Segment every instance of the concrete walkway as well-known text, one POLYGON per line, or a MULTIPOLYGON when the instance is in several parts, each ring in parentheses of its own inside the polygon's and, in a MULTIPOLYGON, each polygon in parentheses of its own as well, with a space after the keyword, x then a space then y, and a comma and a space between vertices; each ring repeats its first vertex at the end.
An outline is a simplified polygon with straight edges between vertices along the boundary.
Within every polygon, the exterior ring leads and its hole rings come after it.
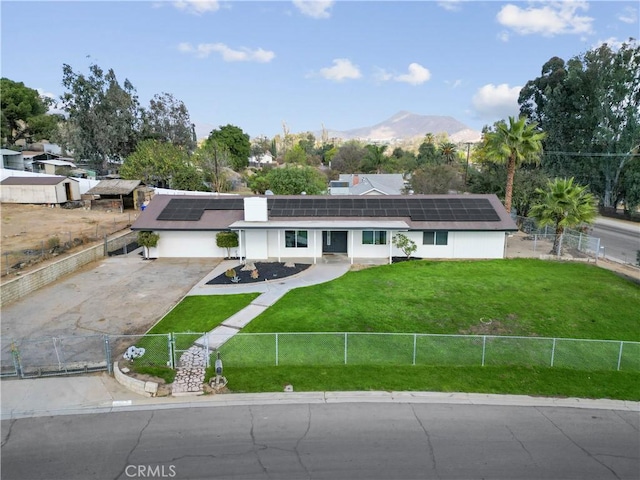
POLYGON ((327 282, 344 275, 350 268, 351 264, 341 259, 342 261, 318 263, 295 275, 271 281, 241 284, 221 285, 206 285, 208 281, 222 274, 227 270, 238 266, 238 261, 223 261, 208 275, 192 288, 188 295, 217 295, 251 293, 262 293, 246 307, 224 321, 217 327, 196 341, 194 346, 181 356, 176 372, 176 377, 172 385, 172 396, 197 395, 204 394, 202 386, 205 376, 205 369, 202 363, 206 351, 210 352, 218 349, 252 320, 292 289, 327 282))

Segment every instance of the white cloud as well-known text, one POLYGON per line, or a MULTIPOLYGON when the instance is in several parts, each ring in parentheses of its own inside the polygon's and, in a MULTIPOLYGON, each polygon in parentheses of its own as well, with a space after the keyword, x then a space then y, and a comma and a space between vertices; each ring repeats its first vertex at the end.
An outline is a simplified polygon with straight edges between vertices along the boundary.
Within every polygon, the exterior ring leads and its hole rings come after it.
POLYGON ((325 19, 330 17, 330 10, 335 2, 332 0, 293 0, 294 6, 304 15, 314 18, 321 19, 325 19))
POLYGON ((519 107, 517 100, 522 87, 519 86, 511 87, 507 84, 493 85, 495 84, 487 84, 478 89, 472 100, 472 103, 476 113, 481 118, 493 122, 498 120, 505 119, 509 116, 518 116, 519 112, 519 107))
POLYGON ((388 72, 384 69, 383 68, 375 67, 374 75, 374 79, 378 82, 385 82, 391 80, 392 80, 393 76, 392 74, 388 72))
POLYGON ((218 0, 178 0, 173 2, 173 5, 180 10, 193 14, 200 15, 204 13, 210 12, 214 12, 220 9, 220 4, 218 0))
POLYGON ((537 2, 526 8, 510 4, 504 6, 497 15, 497 19, 500 24, 522 35, 539 34, 549 37, 560 34, 577 34, 592 33, 593 18, 586 16, 578 15, 579 10, 588 10, 588 4, 583 1, 568 0, 543 3, 537 2))
POLYGON ((417 63, 411 63, 408 68, 408 73, 406 74, 398 75, 393 77, 394 80, 400 82, 408 83, 412 85, 419 85, 426 82, 430 79, 431 75, 430 71, 426 68, 417 63))
POLYGON ((361 78, 362 75, 358 66, 353 64, 349 59, 333 59, 333 67, 327 67, 320 69, 320 75, 326 79, 339 82, 348 79, 356 79, 361 78))
POLYGON ((632 24, 638 22, 638 12, 636 8, 630 7, 626 7, 623 12, 619 14, 617 18, 622 22, 632 24))
POLYGON ((194 46, 187 42, 178 44, 178 50, 183 53, 192 53, 199 58, 206 58, 212 53, 219 53, 222 57, 224 61, 231 62, 249 61, 261 63, 268 63, 275 57, 275 53, 261 48, 253 50, 245 47, 238 49, 233 49, 222 43, 205 43, 194 46))
POLYGON ((450 11, 457 11, 461 10, 461 0, 440 0, 442 1, 438 1, 438 6, 439 6, 444 9, 450 11))

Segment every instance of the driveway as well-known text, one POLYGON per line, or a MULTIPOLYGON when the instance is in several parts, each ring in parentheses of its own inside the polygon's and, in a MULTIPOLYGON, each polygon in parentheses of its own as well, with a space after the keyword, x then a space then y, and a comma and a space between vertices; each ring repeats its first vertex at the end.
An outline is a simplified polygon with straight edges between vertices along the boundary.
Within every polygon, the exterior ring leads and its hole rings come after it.
POLYGON ((218 265, 220 259, 169 259, 143 260, 137 253, 126 256, 111 257, 89 265, 83 269, 53 284, 37 290, 22 300, 3 306, 1 331, 4 345, 12 339, 20 340, 56 336, 77 336, 99 334, 128 334, 143 333, 154 324, 186 295, 193 286, 218 265))

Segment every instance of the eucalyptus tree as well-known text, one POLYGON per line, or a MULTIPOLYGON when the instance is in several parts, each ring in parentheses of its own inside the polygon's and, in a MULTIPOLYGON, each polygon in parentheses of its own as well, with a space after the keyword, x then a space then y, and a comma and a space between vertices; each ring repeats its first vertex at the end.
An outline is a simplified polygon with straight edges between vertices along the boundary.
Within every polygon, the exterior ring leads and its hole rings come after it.
POLYGON ((501 121, 496 123, 495 130, 486 134, 486 145, 488 157, 496 163, 506 163, 505 209, 511 214, 514 178, 516 169, 524 163, 539 163, 542 147, 542 141, 545 137, 544 133, 538 130, 536 122, 527 124, 526 117, 521 117, 517 120, 513 117, 509 117, 508 122, 501 121))
POLYGON ((188 110, 184 103, 168 93, 157 94, 150 100, 149 107, 143 111, 143 137, 165 141, 184 148, 190 152, 194 151, 196 146, 195 128, 191 121, 188 110))
POLYGON ((586 187, 575 183, 573 178, 565 179, 558 178, 548 183, 546 189, 536 189, 540 197, 540 201, 532 207, 529 213, 529 217, 534 218, 540 226, 553 226, 555 230, 555 237, 552 252, 561 255, 561 239, 565 229, 584 224, 594 223, 597 213, 596 200, 586 187))

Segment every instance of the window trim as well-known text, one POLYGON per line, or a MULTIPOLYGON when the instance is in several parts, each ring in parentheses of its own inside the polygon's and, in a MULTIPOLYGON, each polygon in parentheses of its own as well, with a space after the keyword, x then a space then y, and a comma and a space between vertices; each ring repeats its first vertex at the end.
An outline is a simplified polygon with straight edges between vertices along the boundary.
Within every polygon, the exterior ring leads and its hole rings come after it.
POLYGON ((308 248, 309 243, 309 239, 308 230, 284 230, 285 234, 284 237, 285 243, 285 248, 308 248), (288 235, 291 231, 293 234, 293 245, 288 245, 288 239, 289 241, 288 235), (304 237, 306 243, 302 244, 300 243, 298 239, 304 237), (299 235, 304 232, 304 236, 299 235))
POLYGON ((387 236, 387 230, 362 230, 362 245, 388 245, 387 236), (365 234, 371 233, 371 241, 365 241, 365 234))

